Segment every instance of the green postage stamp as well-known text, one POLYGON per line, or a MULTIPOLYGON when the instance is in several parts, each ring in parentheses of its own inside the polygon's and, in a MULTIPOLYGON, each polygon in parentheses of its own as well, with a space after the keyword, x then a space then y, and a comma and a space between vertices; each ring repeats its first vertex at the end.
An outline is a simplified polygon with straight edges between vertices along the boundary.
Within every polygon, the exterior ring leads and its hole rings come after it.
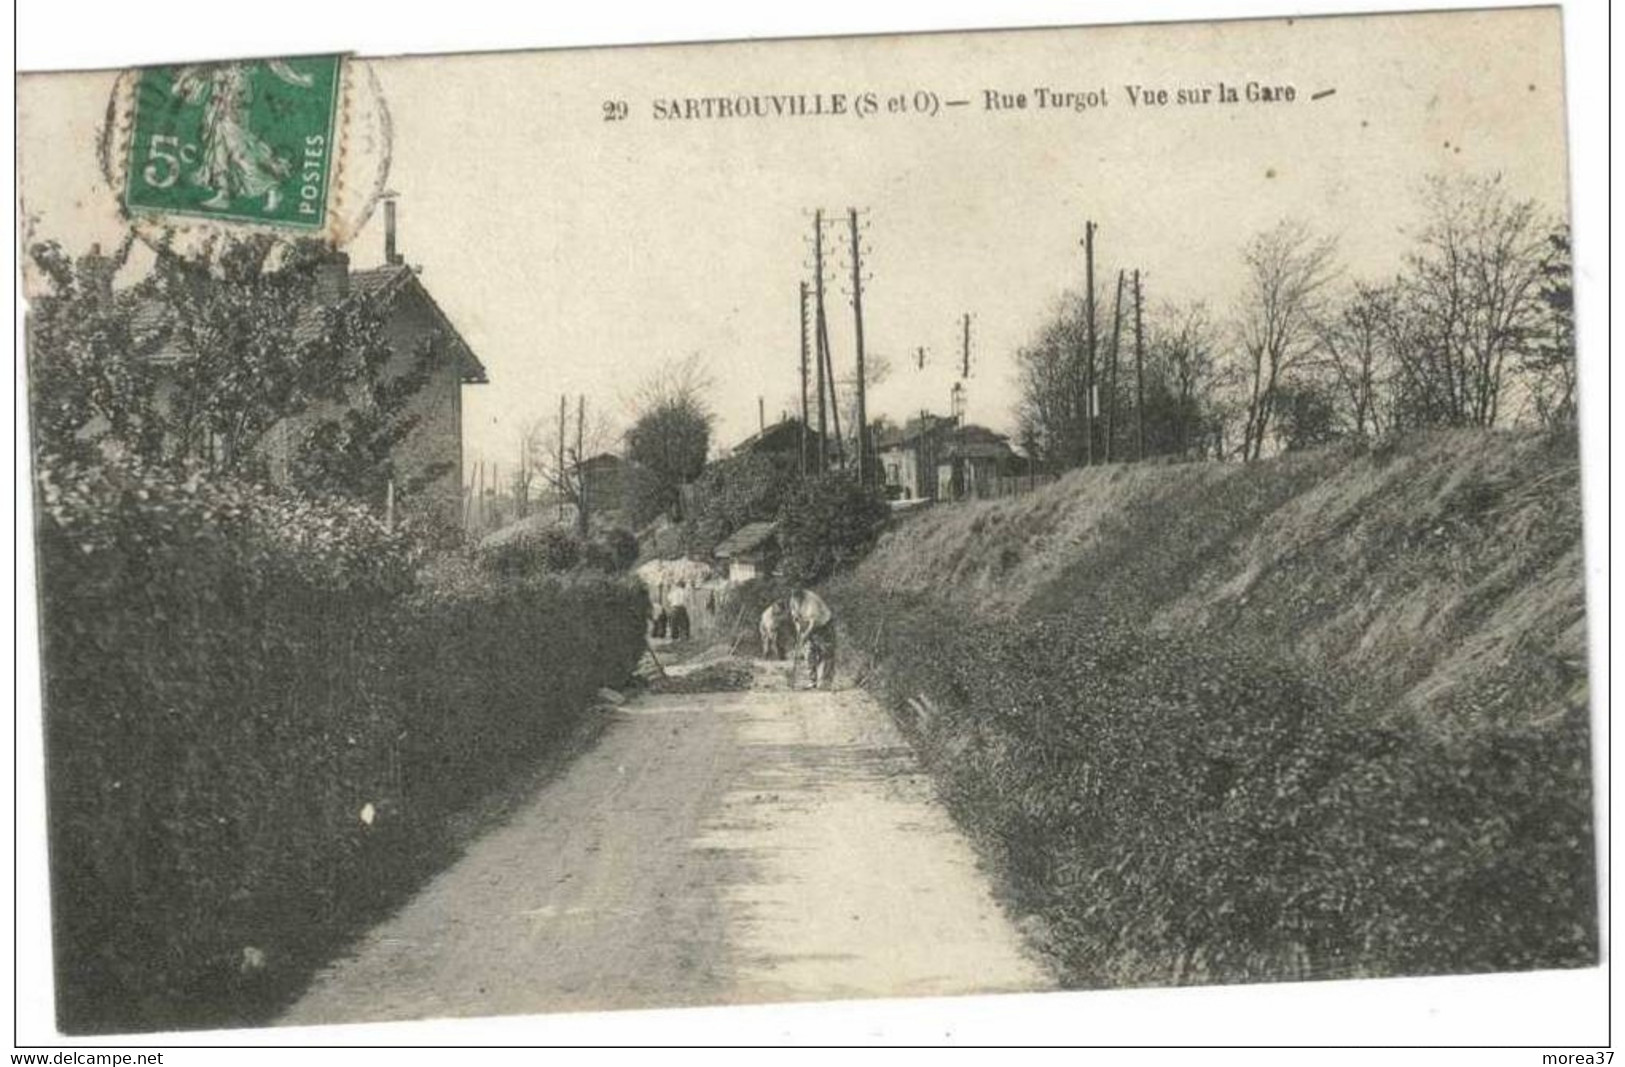
POLYGON ((335 164, 335 130, 341 56, 323 56, 147 68, 141 71, 136 87, 124 197, 130 212, 193 216, 313 230, 324 227, 335 164))

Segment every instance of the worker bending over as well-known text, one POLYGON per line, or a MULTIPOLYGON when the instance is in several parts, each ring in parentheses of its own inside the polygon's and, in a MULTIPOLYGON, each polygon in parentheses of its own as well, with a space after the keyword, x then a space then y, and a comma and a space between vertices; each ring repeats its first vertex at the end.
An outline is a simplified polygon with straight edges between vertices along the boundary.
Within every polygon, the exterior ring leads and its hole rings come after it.
POLYGON ((806 655, 810 677, 806 688, 828 688, 832 686, 835 666, 835 630, 833 614, 827 604, 815 593, 810 590, 798 588, 792 591, 788 599, 789 612, 795 628, 798 652, 806 655))

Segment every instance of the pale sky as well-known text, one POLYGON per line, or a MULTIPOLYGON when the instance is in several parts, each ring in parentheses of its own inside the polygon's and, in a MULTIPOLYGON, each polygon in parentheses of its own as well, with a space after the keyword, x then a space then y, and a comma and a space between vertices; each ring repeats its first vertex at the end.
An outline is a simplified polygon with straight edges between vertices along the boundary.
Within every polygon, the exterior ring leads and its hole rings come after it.
MULTIPOLYGON (((465 390, 465 456, 511 463, 523 425, 556 409, 561 391, 623 416, 623 399, 664 361, 700 353, 718 384, 712 400, 721 445, 755 431, 759 395, 773 417, 797 395, 797 283, 808 274, 811 209, 866 208, 865 346, 892 359, 893 377, 870 396, 870 412, 900 419, 924 407, 943 412, 957 371, 961 314, 974 315, 968 417, 1001 430, 1013 430, 1014 352, 1038 330, 1064 290, 1081 286, 1083 220, 1095 219, 1101 284, 1122 267, 1142 269, 1148 303, 1204 297, 1221 314, 1240 280, 1240 248, 1251 235, 1291 215, 1338 239, 1349 275, 1381 279, 1399 268, 1421 178, 1435 172, 1503 173, 1511 190, 1563 212, 1567 197, 1560 29, 1555 8, 1480 12, 387 59, 372 60, 395 126, 389 186, 400 194, 400 248, 489 370, 492 383, 465 390), (769 93, 913 93, 921 89, 972 103, 937 115, 655 121, 655 99, 769 93), (1244 86, 1250 81, 1295 87, 1295 103, 1130 107, 1124 87, 1244 86), (1034 88, 1106 92, 1109 104, 1080 112, 1034 108, 1034 88), (1028 94, 1028 110, 990 114, 981 104, 985 89, 1028 94), (605 100, 628 103, 626 121, 602 121, 605 100), (907 357, 922 344, 931 356, 922 372, 907 357)), ((22 76, 19 86, 20 183, 36 237, 56 236, 71 247, 117 241, 118 223, 92 148, 113 79, 109 73, 22 76)), ((844 280, 829 291, 829 328, 839 374, 850 373, 854 336, 844 280)), ((381 222, 375 219, 348 248, 357 267, 381 261, 381 222)), ((832 277, 847 263, 844 239, 832 251, 832 277)))

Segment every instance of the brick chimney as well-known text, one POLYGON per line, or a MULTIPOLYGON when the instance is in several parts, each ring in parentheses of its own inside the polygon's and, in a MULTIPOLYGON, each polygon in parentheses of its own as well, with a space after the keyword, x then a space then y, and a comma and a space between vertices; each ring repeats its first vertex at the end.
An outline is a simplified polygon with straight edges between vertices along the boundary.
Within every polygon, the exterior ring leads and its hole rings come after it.
POLYGON ((349 258, 346 253, 334 250, 323 258, 316 266, 315 285, 315 293, 319 302, 325 304, 337 303, 347 295, 349 290, 349 258))
POLYGON ((385 226, 384 241, 385 263, 392 266, 400 264, 404 261, 397 248, 397 206, 395 198, 391 197, 384 200, 384 222, 385 226))

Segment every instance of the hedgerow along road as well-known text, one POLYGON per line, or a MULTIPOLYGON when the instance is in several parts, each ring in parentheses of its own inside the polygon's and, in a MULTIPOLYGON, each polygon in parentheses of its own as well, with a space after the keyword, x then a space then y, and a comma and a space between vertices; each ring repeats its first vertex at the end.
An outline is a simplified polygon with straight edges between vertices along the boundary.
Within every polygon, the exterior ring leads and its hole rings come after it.
POLYGON ((786 687, 783 664, 759 663, 751 690, 637 697, 614 709, 597 742, 523 798, 506 821, 473 840, 456 861, 316 978, 280 1022, 306 1024, 560 1011, 1031 990, 1053 984, 998 906, 974 854, 932 794, 930 784, 886 713, 861 690, 795 691, 786 687))

